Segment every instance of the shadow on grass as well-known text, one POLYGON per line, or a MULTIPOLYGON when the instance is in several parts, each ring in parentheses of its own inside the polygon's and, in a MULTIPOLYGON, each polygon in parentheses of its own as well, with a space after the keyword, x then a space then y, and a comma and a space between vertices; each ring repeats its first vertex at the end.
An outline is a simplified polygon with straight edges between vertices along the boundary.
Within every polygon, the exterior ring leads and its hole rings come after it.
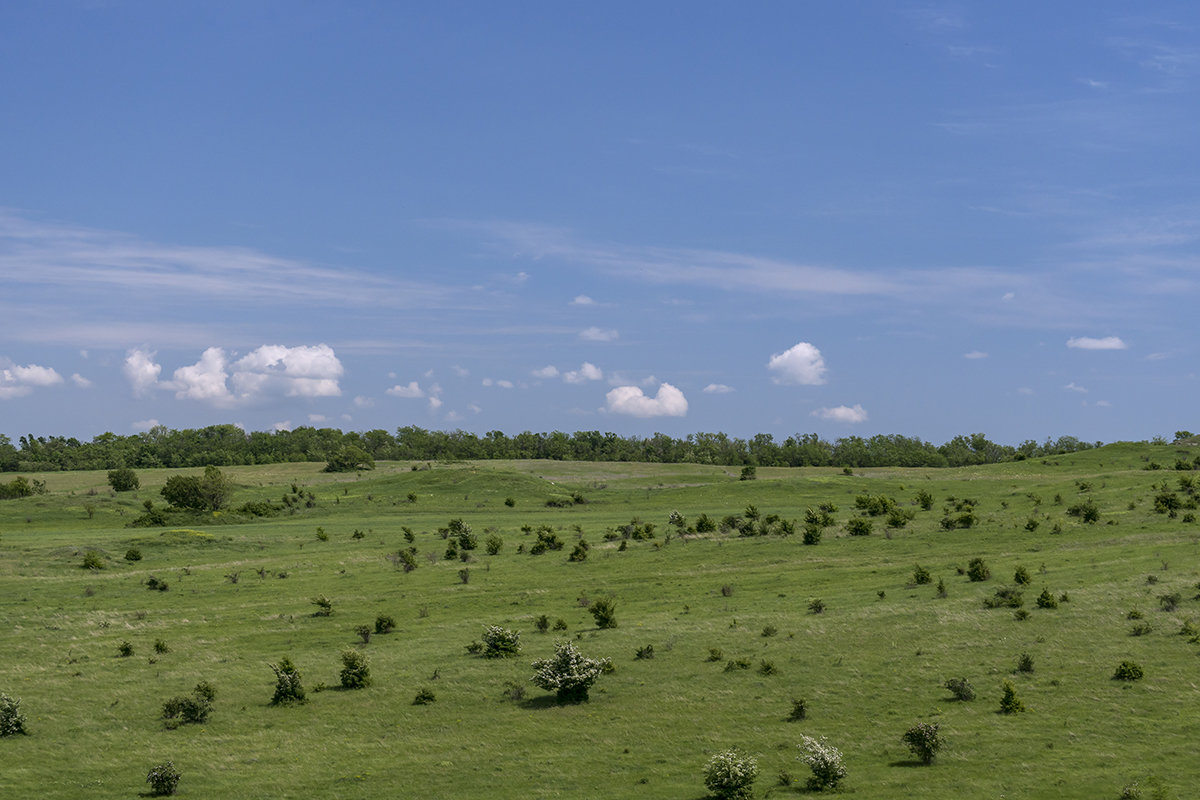
POLYGON ((929 766, 919 759, 903 759, 895 761, 889 763, 889 766, 894 767, 903 767, 907 768, 914 767, 924 767, 929 766))
POLYGON ((519 702, 520 707, 530 710, 544 709, 558 707, 567 707, 581 705, 584 703, 559 702, 555 695, 541 695, 525 699, 519 702))

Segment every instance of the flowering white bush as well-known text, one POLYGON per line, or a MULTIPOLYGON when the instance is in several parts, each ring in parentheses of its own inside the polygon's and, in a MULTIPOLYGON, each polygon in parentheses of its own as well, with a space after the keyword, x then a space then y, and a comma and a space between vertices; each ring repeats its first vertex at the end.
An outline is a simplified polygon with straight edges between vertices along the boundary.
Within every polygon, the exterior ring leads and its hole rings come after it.
POLYGON ((520 651, 520 636, 519 632, 503 628, 499 626, 490 625, 485 627, 483 635, 483 655, 488 658, 504 658, 517 655, 520 651))
POLYGON ((556 643, 554 657, 533 662, 532 666, 535 671, 532 682, 540 688, 556 692, 559 702, 581 702, 587 700, 590 687, 611 664, 609 659, 592 659, 583 657, 570 641, 556 643))
POLYGON ((758 774, 757 759, 743 755, 734 748, 724 752, 716 754, 706 763, 704 770, 704 784, 720 800, 740 800, 751 796, 752 786, 758 774))
POLYGON ((27 733, 25 716, 20 711, 21 700, 0 692, 0 737, 27 733))
POLYGON ((824 737, 818 740, 808 736, 802 736, 802 742, 799 746, 802 751, 800 758, 811 770, 813 775, 808 782, 808 788, 815 790, 833 789, 846 775, 841 751, 829 744, 824 737))

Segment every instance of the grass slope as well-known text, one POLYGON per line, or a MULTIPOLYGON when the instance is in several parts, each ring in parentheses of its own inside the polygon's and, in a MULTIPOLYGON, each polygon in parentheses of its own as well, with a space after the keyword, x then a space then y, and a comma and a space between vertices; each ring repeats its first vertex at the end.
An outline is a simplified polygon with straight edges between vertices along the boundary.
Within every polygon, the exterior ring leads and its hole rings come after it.
POLYGON ((0 739, 0 775, 10 796, 125 798, 142 791, 149 766, 171 758, 182 773, 181 796, 242 798, 513 797, 704 797, 701 768, 711 753, 735 746, 760 758, 755 797, 803 795, 806 770, 796 757, 801 734, 825 736, 846 755, 846 791, 860 798, 934 797, 1115 798, 1134 779, 1154 775, 1175 797, 1200 784, 1197 644, 1178 632, 1186 621, 1200 624, 1197 560, 1200 526, 1154 512, 1154 497, 1191 474, 1168 469, 1196 449, 1119 444, 1068 456, 970 469, 758 470, 758 481, 737 481, 737 469, 685 465, 498 462, 431 465, 383 464, 370 474, 328 475, 312 464, 226 468, 239 489, 234 503, 278 498, 296 486, 316 497, 316 506, 246 524, 220 524, 228 514, 165 530, 125 528, 174 470, 143 471, 139 493, 110 495, 103 473, 45 473, 48 494, 0 503, 0 691, 21 698, 31 735, 0 739), (753 507, 803 524, 804 510, 826 501, 840 507, 818 546, 804 546, 800 535, 740 537, 730 532, 667 539, 670 511, 721 518, 753 507), (531 660, 548 657, 563 636, 617 668, 596 683, 589 703, 564 707, 529 683, 531 660), (890 533, 879 516, 869 537, 844 535, 857 495, 891 495, 916 518, 890 533), (205 679, 218 690, 208 722, 166 730, 160 717, 162 703, 205 679), (523 652, 516 659, 482 660, 464 649, 491 623, 522 631, 523 652), (319 683, 338 687, 339 651, 355 646, 370 656, 374 685, 361 691, 313 691, 319 683), (931 767, 918 766, 899 736, 917 721, 938 721, 947 744, 931 767), (272 708, 273 664, 286 655, 303 672, 309 703, 272 708), (469 563, 446 560, 438 528, 464 518, 481 540, 469 563), (1023 591, 1027 619, 983 605, 1023 565, 1033 580, 1023 591), (567 547, 538 556, 517 552, 541 525, 553 526, 567 547), (978 522, 968 530, 942 530, 943 508, 973 498, 978 522), (605 541, 605 534, 637 517, 656 524, 654 540, 605 541), (402 526, 414 531, 419 567, 406 575, 385 557, 406 546, 402 526), (615 597, 619 627, 598 631, 585 603, 615 597), (363 644, 353 630, 382 613, 396 617, 397 629, 363 644), (1028 711, 1008 716, 997 713, 1003 680, 1012 681, 1028 711), (955 702, 941 683, 966 676, 980 694, 973 703, 955 702), (1065 509, 1091 497, 1101 513, 1094 525, 1069 516, 1065 509), (992 579, 973 583, 959 571, 973 557, 986 559, 992 579), (1118 662, 1141 663, 1146 678, 1132 683, 1111 679, 1118 662), (533 621, 540 615, 566 622, 567 632, 538 634, 533 621), (592 546, 585 563, 568 563, 567 555, 581 534, 592 546), (1033 604, 1042 589, 1070 598, 1052 611, 1033 604), (79 566, 88 549, 103 554, 107 567, 93 572, 79 566), (786 722, 793 697, 809 703, 806 721, 786 722), (485 556, 481 542, 492 533, 505 540, 500 554, 485 556), (545 499, 575 494, 586 503, 548 509, 545 499), (318 594, 333 600, 332 616, 313 617, 318 594), (910 583, 916 563, 933 574, 929 586, 910 583), (920 489, 936 498, 929 512, 912 503, 920 489), (1162 611, 1159 596, 1180 593, 1177 609, 1162 611), (411 704, 421 688, 436 693, 431 705, 411 704), (1015 672, 1023 652, 1033 657, 1034 672, 1015 672), (151 575, 170 583, 169 592, 147 590, 151 575), (645 645, 654 645, 654 659, 634 659, 645 645), (512 683, 526 687, 523 700, 509 697, 512 683), (123 560, 130 547, 142 550, 141 562, 123 560), (118 657, 123 640, 134 646, 132 657, 118 657))

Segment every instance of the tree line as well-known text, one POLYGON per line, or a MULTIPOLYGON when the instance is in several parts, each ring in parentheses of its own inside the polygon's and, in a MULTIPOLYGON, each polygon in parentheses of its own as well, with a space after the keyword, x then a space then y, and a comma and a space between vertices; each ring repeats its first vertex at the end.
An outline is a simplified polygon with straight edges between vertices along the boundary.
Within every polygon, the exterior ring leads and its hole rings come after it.
POLYGON ((15 443, 0 433, 0 471, 40 471, 217 466, 330 461, 349 448, 357 448, 374 460, 538 459, 625 462, 687 463, 733 466, 956 467, 1044 457, 1084 450, 1103 444, 1085 442, 1068 435, 1038 443, 1031 439, 1014 446, 995 443, 981 433, 957 436, 941 445, 902 435, 848 436, 829 441, 813 433, 791 435, 780 441, 764 432, 744 440, 721 433, 693 433, 681 439, 658 433, 646 438, 593 431, 506 434, 498 429, 481 435, 461 430, 440 431, 405 425, 393 433, 380 429, 363 432, 307 427, 270 432, 247 432, 234 425, 216 425, 203 428, 178 430, 157 426, 143 433, 122 436, 109 432, 84 442, 72 437, 24 435, 15 443))

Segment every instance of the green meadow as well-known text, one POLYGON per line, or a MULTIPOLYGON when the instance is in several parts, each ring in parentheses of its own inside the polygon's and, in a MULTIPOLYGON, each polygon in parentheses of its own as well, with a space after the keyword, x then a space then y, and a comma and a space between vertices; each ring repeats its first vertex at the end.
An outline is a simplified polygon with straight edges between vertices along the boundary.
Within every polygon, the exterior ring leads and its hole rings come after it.
POLYGON ((847 776, 839 792, 861 798, 1117 798, 1136 781, 1152 796, 1187 798, 1200 783, 1200 599, 1199 472, 1172 468, 1199 455, 1197 447, 1116 444, 1069 455, 962 469, 759 468, 753 481, 732 467, 536 461, 380 464, 370 472, 329 474, 314 463, 222 468, 236 488, 231 507, 258 500, 302 499, 276 515, 246 520, 227 510, 164 527, 128 528, 169 477, 201 470, 139 470, 140 490, 114 494, 103 472, 43 472, 46 493, 0 502, 0 692, 19 698, 29 734, 0 738, 0 786, 4 797, 127 798, 148 792, 147 770, 170 759, 182 774, 178 795, 196 798, 705 798, 703 767, 712 754, 734 747, 759 760, 753 797, 807 796, 808 768, 798 760, 801 735, 824 737, 844 755, 847 776), (564 704, 530 682, 533 660, 547 658, 563 638, 615 667, 593 685, 588 703, 564 704), (167 725, 162 704, 204 680, 217 690, 211 715, 201 724, 167 725), (467 651, 490 624, 521 632, 521 654, 492 660, 467 651), (271 705, 276 664, 286 656, 299 668, 308 698, 302 705, 271 705), (900 736, 918 722, 937 722, 945 745, 928 767, 912 756, 900 736), (348 648, 367 654, 373 682, 365 689, 340 688, 341 652, 348 648), (469 525, 480 546, 450 559, 443 530, 456 518, 469 525), (736 527, 690 533, 700 516, 742 524, 756 515, 768 534, 741 535, 736 527), (855 507, 862 496, 895 499, 898 527, 855 507), (587 606, 604 597, 615 602, 617 627, 600 630, 587 606), (826 505, 818 544, 804 544, 806 514, 826 505), (391 615, 397 627, 365 642, 355 628, 391 615), (1000 714, 1003 682, 1010 681, 1025 711, 1000 714), (942 684, 966 677, 978 697, 960 702, 942 684), (539 530, 553 532, 564 548, 531 555, 539 530), (1140 681, 1113 678, 1122 660, 1142 666, 1140 681), (987 581, 970 580, 967 565, 978 557, 991 572, 987 581), (1004 590, 1020 591, 1019 605, 988 606, 1004 590), (395 554, 411 545, 417 567, 405 572, 395 554), (869 519, 870 535, 848 535, 847 522, 869 519), (581 537, 590 546, 583 561, 568 560, 581 537), (566 630, 537 631, 542 615, 566 630), (499 553, 486 554, 487 537, 501 538, 499 553), (788 719, 801 698, 806 718, 788 719), (90 551, 103 568, 82 567, 90 551), (1037 605, 1044 590, 1058 608, 1037 605), (333 613, 316 616, 323 595, 333 613), (931 582, 913 582, 919 564, 931 582), (412 703, 423 689, 434 702, 412 703))

